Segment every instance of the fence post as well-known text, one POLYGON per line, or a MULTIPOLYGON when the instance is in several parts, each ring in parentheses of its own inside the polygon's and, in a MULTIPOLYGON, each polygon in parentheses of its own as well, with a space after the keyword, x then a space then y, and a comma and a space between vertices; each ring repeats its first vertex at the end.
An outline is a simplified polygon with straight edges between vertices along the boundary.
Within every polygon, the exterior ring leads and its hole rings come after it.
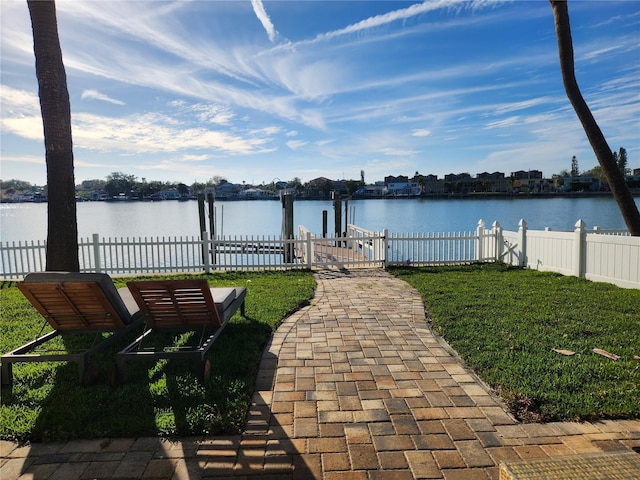
POLYGON ((580 277, 584 276, 584 260, 583 262, 586 236, 585 233, 585 224, 582 220, 578 220, 575 225, 573 253, 574 254, 573 261, 573 267, 575 276, 580 277))
POLYGON ((312 237, 311 232, 307 231, 306 234, 306 249, 307 265, 308 269, 312 269, 313 257, 313 252, 312 237))
POLYGON ((386 269, 388 265, 388 229, 384 229, 383 232, 382 243, 381 241, 382 247, 381 258, 384 270, 385 269, 386 269))
POLYGON ((199 220, 201 236, 201 240, 203 241, 202 248, 202 260, 203 264, 207 261, 205 257, 208 253, 205 248, 204 240, 207 235, 206 230, 205 207, 205 196, 202 192, 197 195, 198 208, 199 212, 199 220))
POLYGON ((503 235, 503 230, 501 226, 498 221, 493 221, 492 227, 493 239, 495 243, 494 248, 494 254, 493 261, 495 262, 499 261, 502 256, 504 244, 503 235))
POLYGON ((95 272, 100 273, 101 271, 101 262, 99 244, 99 234, 95 233, 92 236, 93 249, 94 255, 95 268, 95 272))
POLYGON ((480 219, 477 224, 476 233, 477 240, 476 241, 476 261, 482 261, 484 256, 483 254, 485 225, 484 219, 480 219))
MULTIPOLYGON (((209 254, 210 249, 209 245, 210 241, 205 230, 201 233, 201 237, 203 244, 202 248, 203 254, 203 260, 205 273, 209 274, 211 269, 210 255, 209 254)), ((213 245, 213 238, 211 242, 213 245)))
POLYGON ((518 257, 518 265, 521 267, 526 267, 527 263, 526 240, 527 223, 523 218, 519 222, 519 228, 518 230, 519 238, 518 242, 520 246, 518 257))

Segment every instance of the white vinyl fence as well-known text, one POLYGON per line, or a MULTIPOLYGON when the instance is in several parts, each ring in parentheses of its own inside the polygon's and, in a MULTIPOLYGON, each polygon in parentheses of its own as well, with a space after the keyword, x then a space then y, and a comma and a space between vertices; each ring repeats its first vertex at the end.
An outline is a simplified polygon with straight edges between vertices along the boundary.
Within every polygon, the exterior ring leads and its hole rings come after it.
POLYGON ((543 271, 551 271, 584 278, 595 281, 611 283, 626 288, 640 288, 640 237, 631 237, 626 230, 602 230, 596 227, 591 230, 587 229, 585 224, 581 219, 576 223, 574 231, 553 231, 549 229, 542 231, 528 230, 526 221, 520 220, 518 232, 503 231, 499 224, 495 223, 493 230, 496 236, 497 254, 495 259, 510 264, 543 271))
MULTIPOLYGON (((242 236, 209 238, 205 231, 200 237, 144 238, 100 238, 98 234, 79 240, 80 270, 84 272, 103 272, 111 274, 135 274, 193 272, 221 270, 240 270, 314 268, 356 268, 373 267, 384 268, 391 265, 448 265, 499 261, 528 268, 556 272, 614 284, 627 288, 640 288, 640 237, 630 237, 626 231, 587 230, 583 222, 578 220, 574 232, 529 230, 525 221, 521 220, 517 232, 505 231, 496 221, 489 230, 481 219, 474 232, 414 233, 406 234, 368 231, 353 225, 348 226, 346 236, 325 238, 315 236, 303 227, 299 227, 297 238, 285 239, 274 236, 242 236)), ((45 270, 46 242, 2 242, 0 246, 0 280, 22 279, 28 272, 45 270)))

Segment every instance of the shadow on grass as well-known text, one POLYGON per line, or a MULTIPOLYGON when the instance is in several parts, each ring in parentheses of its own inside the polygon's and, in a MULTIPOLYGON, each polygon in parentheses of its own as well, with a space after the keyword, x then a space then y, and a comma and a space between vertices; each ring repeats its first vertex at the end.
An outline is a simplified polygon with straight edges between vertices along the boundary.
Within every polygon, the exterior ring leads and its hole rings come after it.
MULTIPOLYGON (((211 375, 204 383, 198 380, 190 362, 165 360, 132 362, 127 366, 129 382, 113 387, 110 383, 116 352, 122 345, 115 346, 95 357, 91 363, 95 381, 89 386, 82 386, 78 379, 78 371, 75 363, 45 365, 32 375, 28 369, 16 368, 15 393, 3 397, 5 407, 19 409, 32 391, 41 391, 39 413, 26 437, 31 443, 31 452, 20 469, 22 474, 57 464, 73 465, 79 458, 75 451, 91 454, 93 458, 116 453, 120 459, 116 473, 133 478, 142 477, 154 451, 167 453, 165 468, 175 468, 167 452, 178 445, 185 451, 191 448, 198 450, 189 463, 189 469, 215 471, 239 468, 233 464, 221 464, 218 451, 213 459, 208 458, 208 449, 233 445, 234 455, 251 458, 251 469, 256 467, 251 445, 241 443, 241 432, 245 424, 254 389, 263 346, 271 336, 271 327, 252 318, 234 318, 213 346, 208 356, 211 366, 211 375), (191 436, 212 438, 188 447, 190 441, 184 439, 191 436), (59 443, 81 439, 70 444, 59 443), (43 456, 43 450, 52 452, 43 456)), ((283 439, 282 446, 291 456, 294 444, 283 439)), ((292 471, 291 461, 276 470, 284 473, 292 471)), ((160 468, 161 460, 155 460, 155 468, 160 468)))
POLYGON ((278 357, 263 350, 271 335, 271 327, 255 319, 235 317, 229 324, 208 355, 211 366, 211 375, 205 382, 198 382, 189 362, 176 361, 135 361, 130 366, 129 382, 115 387, 109 385, 110 370, 115 352, 106 352, 100 362, 96 362, 96 384, 83 388, 78 382, 76 364, 59 365, 54 371, 54 379, 39 378, 39 382, 53 384, 32 432, 32 441, 47 440, 57 442, 53 444, 32 445, 29 455, 20 468, 21 474, 35 473, 40 468, 71 468, 81 457, 78 453, 88 453, 93 460, 85 474, 109 458, 119 458, 112 475, 140 479, 151 471, 177 472, 176 458, 184 458, 184 465, 190 477, 254 474, 260 472, 282 479, 305 478, 312 479, 319 478, 319 467, 312 457, 299 450, 300 442, 291 438, 291 425, 280 425, 275 421, 268 403, 260 393, 273 390, 278 357), (95 438, 98 442, 84 440, 67 444, 59 442, 76 438, 95 438), (103 436, 105 431, 122 433, 111 438, 103 436))
MULTIPOLYGON (((138 332, 131 332, 130 336, 124 337, 90 358, 86 386, 79 380, 77 363, 41 362, 14 365, 13 388, 3 390, 2 401, 5 426, 15 421, 13 434, 18 441, 44 442, 123 435, 130 431, 152 433, 155 427, 153 410, 148 389, 141 389, 139 385, 129 385, 122 388, 113 388, 110 381, 115 367, 115 353, 126 344, 138 332)), ((61 336, 60 344, 68 351, 86 348, 95 340, 93 335, 66 334, 61 336)))

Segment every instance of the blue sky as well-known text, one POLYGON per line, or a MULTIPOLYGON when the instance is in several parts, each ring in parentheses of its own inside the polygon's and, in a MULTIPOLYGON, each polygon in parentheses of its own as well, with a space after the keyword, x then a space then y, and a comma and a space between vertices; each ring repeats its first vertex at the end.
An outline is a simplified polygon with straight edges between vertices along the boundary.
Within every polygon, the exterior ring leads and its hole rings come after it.
MULTIPOLYGON (((355 2, 329 1, 115 1, 78 1, 57 1, 58 23, 71 103, 76 180, 101 179, 118 170, 141 179, 191 183, 219 176, 235 183, 265 183, 297 177, 305 182, 317 177, 359 179, 363 169, 367 183, 382 179, 387 175, 470 173, 540 169, 547 177, 569 168, 574 154, 582 171, 598 164, 562 87, 551 6, 547 0, 504 2, 497 1, 355 2)), ((630 167, 640 168, 640 1, 569 1, 578 82, 612 149, 627 148, 630 167)), ((1 28, 1 179, 17 178, 41 185, 47 181, 29 16, 25 1, 0 1, 1 28)))

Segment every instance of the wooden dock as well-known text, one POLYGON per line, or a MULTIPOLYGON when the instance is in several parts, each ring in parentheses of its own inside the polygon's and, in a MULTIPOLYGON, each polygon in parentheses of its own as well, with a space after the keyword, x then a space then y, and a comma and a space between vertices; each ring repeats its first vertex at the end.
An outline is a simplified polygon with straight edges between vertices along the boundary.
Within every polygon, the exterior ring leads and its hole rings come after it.
POLYGON ((333 266, 341 267, 346 264, 351 265, 360 263, 364 266, 370 266, 373 262, 360 252, 351 248, 340 246, 335 246, 334 242, 328 242, 316 245, 314 252, 314 262, 329 264, 333 266))

